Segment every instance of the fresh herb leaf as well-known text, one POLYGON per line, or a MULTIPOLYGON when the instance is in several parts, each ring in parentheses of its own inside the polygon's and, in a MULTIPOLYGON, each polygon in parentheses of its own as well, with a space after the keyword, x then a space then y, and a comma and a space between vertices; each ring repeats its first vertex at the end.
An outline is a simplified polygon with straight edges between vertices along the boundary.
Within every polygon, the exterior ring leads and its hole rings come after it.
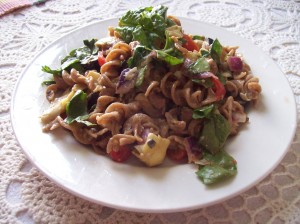
POLYGON ((176 25, 166 28, 166 36, 170 37, 174 36, 178 38, 182 38, 184 40, 182 37, 183 37, 183 34, 182 27, 177 25, 176 25))
POLYGON ((216 113, 212 115, 211 114, 210 118, 205 120, 204 123, 202 131, 199 138, 199 143, 208 151, 212 154, 216 154, 217 153, 221 150, 225 143, 229 135, 231 130, 230 125, 227 119, 223 116, 220 114, 216 113))
POLYGON ((77 71, 82 72, 84 71, 84 69, 81 64, 79 59, 74 57, 70 57, 61 65, 61 69, 70 72, 72 68, 76 69, 77 71))
POLYGON ((202 49, 201 48, 200 52, 203 57, 207 57, 211 55, 210 54, 209 51, 202 49))
POLYGON ((204 57, 200 57, 197 61, 191 64, 188 68, 189 71, 194 74, 197 74, 208 71, 210 70, 210 66, 206 59, 204 57))
POLYGON ((128 64, 129 68, 139 67, 141 65, 142 61, 144 61, 147 55, 149 55, 151 52, 152 51, 148 48, 144 46, 138 45, 135 49, 132 57, 130 59, 129 57, 128 64))
POLYGON ((46 66, 42 66, 42 71, 48 73, 52 74, 54 76, 61 76, 62 69, 58 69, 54 70, 50 68, 51 67, 44 65, 46 66))
POLYGON ((222 75, 219 75, 218 77, 221 83, 224 85, 226 84, 227 78, 222 75))
POLYGON ((99 68, 98 59, 98 50, 95 44, 97 40, 98 39, 93 39, 89 40, 83 40, 84 46, 76 49, 74 49, 66 56, 61 60, 61 65, 59 69, 53 70, 51 69, 47 66, 43 66, 42 69, 45 72, 53 74, 54 76, 56 75, 61 76, 62 70, 66 70, 66 71, 70 72, 72 68, 76 69, 79 73, 83 73, 87 70, 90 69, 97 69, 99 68))
POLYGON ((43 80, 42 85, 46 85, 47 86, 57 83, 53 80, 46 80, 48 81, 44 81, 43 80))
POLYGON ((135 27, 132 27, 127 26, 123 27, 116 27, 115 30, 119 33, 122 38, 126 43, 130 43, 133 39, 133 32, 135 29, 135 27))
POLYGON ((80 90, 77 90, 77 91, 71 99, 69 103, 67 104, 66 109, 67 118, 65 120, 66 123, 69 124, 75 121, 85 120, 88 118, 87 103, 87 95, 84 91, 80 90))
POLYGON ((210 52, 212 59, 219 63, 221 62, 221 57, 223 48, 219 41, 217 40, 219 39, 215 39, 212 44, 210 51, 210 52))
POLYGON ((209 118, 215 107, 214 104, 209 104, 211 105, 206 106, 196 109, 194 109, 192 116, 193 119, 196 119, 209 118))
POLYGON ((146 7, 135 10, 128 11, 125 15, 120 18, 119 22, 119 26, 114 29, 120 34, 120 35, 125 42, 128 43, 134 40, 139 41, 143 45, 149 48, 154 49, 160 49, 162 44, 164 44, 165 40, 165 29, 169 26, 174 24, 170 22, 170 20, 166 18, 166 14, 168 8, 164 6, 158 6, 156 7, 146 7))
POLYGON ((86 47, 89 48, 90 52, 88 53, 93 54, 97 54, 98 52, 98 50, 96 46, 95 45, 96 41, 97 43, 97 39, 94 39, 94 38, 90 40, 84 40, 83 42, 86 47))
POLYGON ((194 40, 200 40, 204 41, 205 40, 205 36, 195 35, 191 38, 194 40))
POLYGON ((183 58, 178 58, 171 55, 166 52, 168 51, 160 50, 155 51, 157 52, 157 56, 158 58, 163 60, 169 64, 171 65, 175 65, 182 64, 183 62, 183 58))
POLYGON ((166 62, 171 65, 176 65, 180 64, 184 62, 184 59, 182 54, 175 46, 175 44, 172 38, 171 37, 167 37, 166 43, 164 49, 162 50, 156 50, 158 58, 166 62))
POLYGON ((204 156, 203 160, 205 160, 209 164, 204 166, 200 166, 198 171, 196 173, 197 175, 201 180, 204 184, 213 184, 218 182, 226 178, 236 175, 237 171, 236 160, 223 150, 220 151, 220 152, 214 155, 208 154, 210 153, 205 153, 204 156))
POLYGON ((141 86, 144 80, 145 73, 147 69, 148 66, 147 65, 143 67, 139 70, 139 71, 136 82, 135 83, 135 87, 137 87, 141 86))

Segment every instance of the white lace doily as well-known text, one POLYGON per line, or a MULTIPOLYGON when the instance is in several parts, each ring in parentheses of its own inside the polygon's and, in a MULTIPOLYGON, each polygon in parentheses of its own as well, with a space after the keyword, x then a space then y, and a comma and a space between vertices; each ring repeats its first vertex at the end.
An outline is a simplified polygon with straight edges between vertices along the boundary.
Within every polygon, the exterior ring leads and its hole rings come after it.
POLYGON ((51 0, 43 4, 11 13, 0 18, 0 139, 0 223, 144 223, 148 224, 171 223, 223 223, 300 223, 300 132, 299 128, 288 153, 278 167, 266 178, 251 189, 238 196, 216 205, 201 209, 184 212, 167 214, 149 214, 121 211, 94 204, 74 196, 58 187, 29 163, 19 146, 12 131, 9 114, 12 91, 18 77, 35 54, 48 44, 64 34, 87 23, 110 17, 117 17, 123 14, 126 10, 141 6, 163 4, 169 7, 169 13, 174 15, 188 17, 215 24, 232 31, 248 39, 261 48, 275 60, 286 75, 295 94, 299 115, 300 95, 300 0, 294 0, 207 0, 203 1, 181 0, 117 0, 113 1, 81 0, 51 0))

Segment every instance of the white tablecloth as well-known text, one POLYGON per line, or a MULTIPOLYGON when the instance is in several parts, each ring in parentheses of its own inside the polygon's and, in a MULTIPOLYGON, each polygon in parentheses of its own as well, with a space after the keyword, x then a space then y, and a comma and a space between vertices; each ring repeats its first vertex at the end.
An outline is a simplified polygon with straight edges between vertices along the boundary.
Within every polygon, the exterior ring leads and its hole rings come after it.
POLYGON ((192 18, 202 21, 208 22, 227 29, 251 41, 265 51, 280 67, 288 79, 295 95, 296 101, 299 109, 300 97, 300 0, 254 0, 250 1, 238 0, 209 0, 204 1, 180 0, 117 0, 113 1, 79 0, 52 0, 45 3, 16 11, 0 17, 0 154, 0 223, 146 223, 150 224, 167 223, 187 223, 191 224, 200 223, 300 223, 300 133, 298 128, 293 142, 285 158, 269 176, 248 191, 221 203, 205 208, 183 212, 164 214, 151 214, 130 212, 118 210, 91 203, 75 196, 61 189, 48 179, 29 163, 17 142, 10 123, 10 103, 13 89, 17 79, 24 68, 37 53, 48 44, 68 32, 88 23, 112 17, 118 17, 128 10, 139 6, 163 4, 169 7, 169 14, 192 18))

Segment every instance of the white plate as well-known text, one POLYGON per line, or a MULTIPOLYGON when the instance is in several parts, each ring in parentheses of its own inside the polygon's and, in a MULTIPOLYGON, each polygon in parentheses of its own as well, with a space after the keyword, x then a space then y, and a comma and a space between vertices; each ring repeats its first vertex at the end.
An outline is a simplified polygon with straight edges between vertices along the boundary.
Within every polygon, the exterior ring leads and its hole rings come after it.
POLYGON ((245 40, 227 31, 209 24, 181 18, 184 30, 188 33, 203 35, 213 38, 217 37, 223 45, 240 45, 239 51, 251 67, 254 74, 260 78, 260 82, 263 90, 261 100, 257 107, 251 109, 249 115, 250 121, 241 132, 226 145, 226 150, 238 161, 238 173, 236 177, 212 187, 205 186, 195 175, 196 167, 192 165, 166 165, 154 168, 150 168, 127 164, 120 164, 113 162, 108 158, 97 154, 76 142, 67 131, 59 130, 52 134, 46 134, 42 132, 39 117, 47 105, 43 88, 40 83, 45 79, 45 74, 41 72, 41 66, 59 67, 59 60, 71 50, 83 45, 82 40, 94 37, 99 38, 107 36, 107 26, 116 26, 117 19, 102 21, 78 29, 52 43, 36 56, 23 72, 16 86, 11 107, 11 117, 14 131, 21 146, 32 163, 37 167, 48 177, 66 190, 84 198, 103 205, 126 210, 148 212, 172 212, 198 208, 214 204, 245 191, 262 179, 276 167, 287 151, 295 133, 296 125, 296 109, 293 94, 285 77, 276 64, 257 47, 245 40))

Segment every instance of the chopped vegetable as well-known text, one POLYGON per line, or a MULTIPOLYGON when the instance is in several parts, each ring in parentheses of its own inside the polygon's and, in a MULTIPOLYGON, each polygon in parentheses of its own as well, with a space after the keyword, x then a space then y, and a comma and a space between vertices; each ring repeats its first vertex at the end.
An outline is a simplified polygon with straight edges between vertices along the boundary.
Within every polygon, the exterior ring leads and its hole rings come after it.
POLYGON ((191 64, 188 68, 189 71, 194 74, 197 74, 209 71, 210 70, 210 66, 206 59, 204 57, 200 57, 197 61, 191 64))
POLYGON ((224 86, 221 82, 219 78, 216 76, 212 76, 211 79, 214 85, 214 86, 213 90, 214 89, 217 100, 222 100, 224 97, 226 93, 226 90, 224 86))
POLYGON ((172 160, 176 162, 181 162, 186 159, 187 155, 187 151, 185 149, 179 148, 169 148, 167 151, 167 156, 172 160))
POLYGON ((219 39, 215 39, 212 44, 210 52, 210 54, 213 59, 214 60, 218 63, 222 62, 221 61, 221 57, 223 49, 223 48, 219 41, 217 40, 219 39))
POLYGON ((243 68, 243 63, 240 57, 235 56, 231 56, 227 58, 227 62, 229 67, 229 70, 233 72, 242 72, 243 68))
POLYGON ((133 153, 139 159, 148 166, 154 166, 158 165, 162 163, 165 157, 167 149, 170 143, 170 141, 169 140, 158 135, 152 134, 154 133, 149 133, 145 144, 137 146, 133 153), (154 146, 153 147, 149 147, 148 142, 150 141, 154 141, 156 142, 154 146))
POLYGON ((221 114, 215 113, 205 120, 201 134, 199 138, 199 143, 208 151, 212 154, 216 154, 217 153, 221 150, 225 143, 231 131, 229 122, 221 114))
POLYGON ((106 61, 102 51, 99 51, 98 54, 98 62, 99 66, 103 66, 101 65, 105 64, 106 61))
MULTIPOLYGON (((198 83, 201 83, 205 85, 205 83, 201 82, 202 79, 206 79, 210 78, 213 84, 213 89, 215 93, 216 99, 218 100, 222 100, 224 97, 226 93, 226 90, 224 86, 219 79, 219 78, 212 73, 210 72, 204 72, 197 74, 193 76, 194 80, 195 83, 197 79, 199 79, 198 83)), ((202 66, 198 66, 199 71, 204 68, 203 67, 201 64, 198 64, 202 66)))
POLYGON ((144 46, 138 45, 134 50, 133 56, 130 59, 129 57, 128 64, 129 68, 137 67, 141 65, 144 60, 146 60, 146 56, 147 56, 151 53, 151 49, 148 48, 144 46))
POLYGON ((54 70, 50 68, 51 67, 44 65, 46 66, 42 66, 42 71, 48 73, 52 74, 54 76, 61 76, 61 74, 62 70, 60 69, 58 69, 54 70))
POLYGON ((129 158, 132 154, 132 146, 128 145, 123 145, 122 147, 121 145, 117 151, 113 150, 109 153, 109 155, 113 161, 119 162, 121 163, 129 159, 129 158))
POLYGON ((194 110, 192 115, 193 119, 196 119, 209 118, 215 107, 214 104, 210 104, 210 105, 205 106, 194 110))
POLYGON ((188 161, 190 163, 197 163, 203 155, 203 150, 197 142, 197 139, 193 137, 189 136, 191 137, 186 137, 185 140, 187 142, 186 146, 187 144, 186 153, 187 151, 188 161))
POLYGON ((164 49, 160 50, 156 50, 158 59, 159 58, 166 62, 170 65, 176 65, 181 64, 185 61, 184 60, 182 53, 176 48, 173 40, 171 37, 167 37, 165 47, 164 45, 164 49))
POLYGON ((127 68, 122 71, 119 78, 119 82, 117 84, 116 89, 116 93, 119 94, 125 94, 132 90, 134 88, 136 79, 138 75, 138 72, 136 67, 132 68, 134 69, 127 68))
POLYGON ((89 117, 87 109, 87 96, 85 92, 81 90, 77 90, 73 97, 71 99, 66 106, 66 111, 67 117, 64 121, 68 124, 70 124, 75 121, 81 123, 82 123, 88 126, 92 126, 95 125, 90 122, 86 120, 89 117))
POLYGON ((128 43, 134 40, 139 42, 143 45, 150 48, 155 49, 159 49, 165 41, 165 32, 166 28, 176 24, 166 17, 167 8, 164 6, 157 6, 155 7, 146 7, 135 10, 128 11, 125 15, 120 18, 119 22, 119 26, 115 30, 121 35, 122 39, 128 43))
POLYGON ((145 73, 147 69, 147 65, 145 66, 142 68, 141 68, 139 72, 135 83, 135 87, 137 87, 141 86, 144 80, 145 73))
POLYGON ((183 45, 183 47, 190 51, 199 51, 199 47, 193 40, 189 35, 184 34, 183 37, 185 41, 183 45))
POLYGON ((221 151, 214 155, 209 154, 205 152, 204 157, 202 163, 207 164, 205 165, 200 165, 199 169, 196 173, 203 183, 208 185, 216 183, 228 177, 229 177, 233 176, 237 174, 237 170, 236 161, 227 153, 223 150, 221 150, 221 151))

